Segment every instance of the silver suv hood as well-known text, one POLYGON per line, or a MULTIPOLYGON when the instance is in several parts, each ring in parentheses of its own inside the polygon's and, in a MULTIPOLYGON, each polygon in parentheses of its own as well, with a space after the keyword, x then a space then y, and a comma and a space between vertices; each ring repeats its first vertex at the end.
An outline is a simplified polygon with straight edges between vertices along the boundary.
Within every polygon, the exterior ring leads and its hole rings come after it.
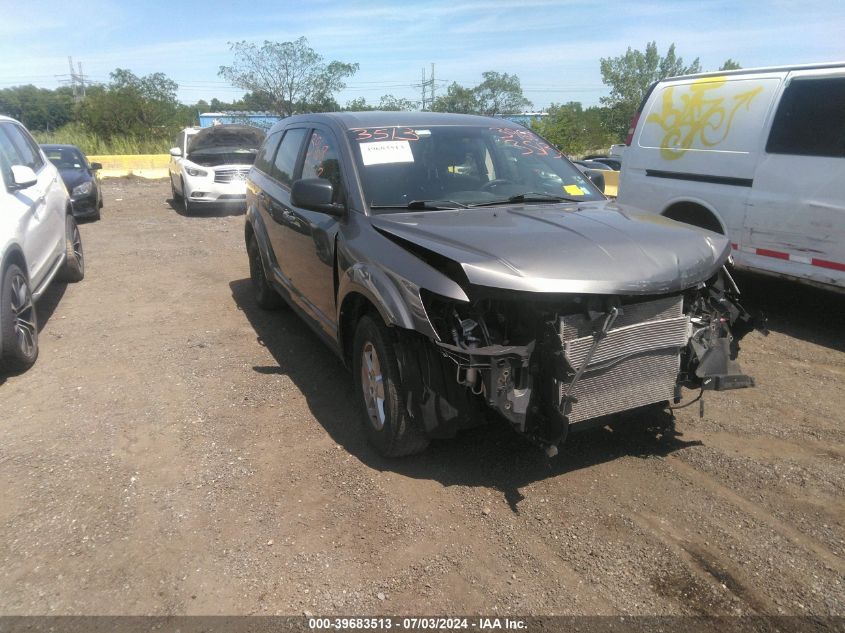
POLYGON ((481 286, 535 292, 609 294, 658 294, 682 290, 711 277, 726 260, 730 252, 729 240, 722 235, 675 222, 657 215, 633 214, 612 202, 573 204, 521 204, 512 206, 385 214, 371 217, 372 225, 385 234, 393 235, 460 263, 470 283, 481 286))

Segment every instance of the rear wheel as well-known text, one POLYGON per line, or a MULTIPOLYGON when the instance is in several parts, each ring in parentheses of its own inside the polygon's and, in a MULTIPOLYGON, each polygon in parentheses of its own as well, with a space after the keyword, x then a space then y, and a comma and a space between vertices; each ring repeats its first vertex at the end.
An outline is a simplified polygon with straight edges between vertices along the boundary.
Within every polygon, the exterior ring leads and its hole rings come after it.
POLYGON ((65 240, 66 258, 63 266, 59 273, 60 280, 70 282, 76 282, 81 281, 84 277, 85 268, 84 261, 84 255, 80 232, 75 220, 70 214, 66 218, 66 231, 65 240))
POLYGON ((279 307, 282 300, 276 291, 272 288, 267 280, 259 248, 255 235, 251 235, 247 247, 247 251, 249 260, 250 274, 254 298, 257 305, 263 309, 269 310, 279 307))
POLYGON ((2 354, 0 354, 0 370, 7 372, 21 372, 32 366, 38 355, 38 339, 37 316, 28 279, 24 272, 15 264, 11 264, 6 270, 0 283, 0 342, 2 342, 2 354))
POLYGON ((353 351, 353 371, 357 390, 364 413, 362 424, 367 438, 381 454, 390 457, 403 456, 422 452, 429 445, 429 439, 409 415, 402 396, 401 379, 394 349, 395 337, 377 317, 367 315, 361 318, 356 329, 353 351))

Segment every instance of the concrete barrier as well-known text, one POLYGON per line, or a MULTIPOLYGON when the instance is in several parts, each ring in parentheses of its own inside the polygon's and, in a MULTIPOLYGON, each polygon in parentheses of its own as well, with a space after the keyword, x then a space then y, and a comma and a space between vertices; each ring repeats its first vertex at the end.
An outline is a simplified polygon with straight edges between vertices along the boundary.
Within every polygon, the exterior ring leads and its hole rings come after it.
POLYGON ((170 158, 169 154, 140 154, 136 155, 88 155, 89 162, 100 162, 103 167, 98 174, 100 178, 120 177, 130 175, 151 179, 168 178, 168 166, 170 158))

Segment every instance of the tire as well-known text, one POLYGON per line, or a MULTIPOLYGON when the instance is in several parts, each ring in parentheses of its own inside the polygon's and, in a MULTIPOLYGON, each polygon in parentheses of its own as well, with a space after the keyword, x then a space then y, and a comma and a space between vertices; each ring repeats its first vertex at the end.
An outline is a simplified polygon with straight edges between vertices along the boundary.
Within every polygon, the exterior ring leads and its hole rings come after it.
POLYGON ((185 215, 191 215, 194 210, 194 205, 190 202, 189 198, 185 193, 185 187, 184 180, 181 181, 182 187, 182 193, 180 196, 181 202, 182 200, 183 211, 185 215))
POLYGON ((254 300, 259 307, 266 310, 271 310, 279 307, 282 303, 282 299, 269 283, 267 279, 256 237, 252 234, 247 246, 247 252, 249 260, 250 276, 252 284, 254 300))
POLYGON ((182 200, 182 196, 176 191, 172 176, 170 178, 171 192, 172 200, 175 202, 179 202, 182 200))
POLYGON ((353 347, 353 370, 356 388, 363 412, 362 423, 365 434, 370 442, 381 455, 388 457, 399 457, 421 452, 427 448, 429 439, 408 414, 402 394, 401 381, 394 346, 401 343, 379 318, 367 315, 358 322, 353 347))
POLYGON ((66 254, 66 259, 58 275, 59 280, 69 282, 80 282, 84 277, 85 270, 84 253, 80 233, 75 219, 69 214, 66 218, 65 244, 66 254))
POLYGON ((2 345, 0 357, 0 368, 3 372, 16 373, 24 371, 34 364, 38 355, 38 337, 37 316, 27 275, 16 265, 12 264, 7 267, 0 281, 0 341, 2 345))

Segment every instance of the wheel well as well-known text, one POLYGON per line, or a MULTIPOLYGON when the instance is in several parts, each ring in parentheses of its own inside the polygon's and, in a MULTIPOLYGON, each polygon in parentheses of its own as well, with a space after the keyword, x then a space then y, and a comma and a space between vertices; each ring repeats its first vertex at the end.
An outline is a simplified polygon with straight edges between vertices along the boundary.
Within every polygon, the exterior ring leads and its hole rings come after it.
POLYGON ((18 265, 28 276, 28 269, 22 252, 16 248, 12 248, 7 254, 3 262, 1 272, 5 273, 5 272, 9 265, 14 264, 18 265))
POLYGON ((674 220, 707 229, 720 234, 725 234, 725 230, 717 216, 712 212, 699 204, 691 202, 681 202, 673 205, 663 212, 663 216, 667 217, 674 220))
POLYGON ((339 326, 340 341, 344 360, 351 368, 352 348, 354 341, 356 325, 360 318, 366 314, 373 313, 380 321, 381 318, 375 306, 362 294, 355 292, 351 292, 344 299, 340 309, 339 326))

